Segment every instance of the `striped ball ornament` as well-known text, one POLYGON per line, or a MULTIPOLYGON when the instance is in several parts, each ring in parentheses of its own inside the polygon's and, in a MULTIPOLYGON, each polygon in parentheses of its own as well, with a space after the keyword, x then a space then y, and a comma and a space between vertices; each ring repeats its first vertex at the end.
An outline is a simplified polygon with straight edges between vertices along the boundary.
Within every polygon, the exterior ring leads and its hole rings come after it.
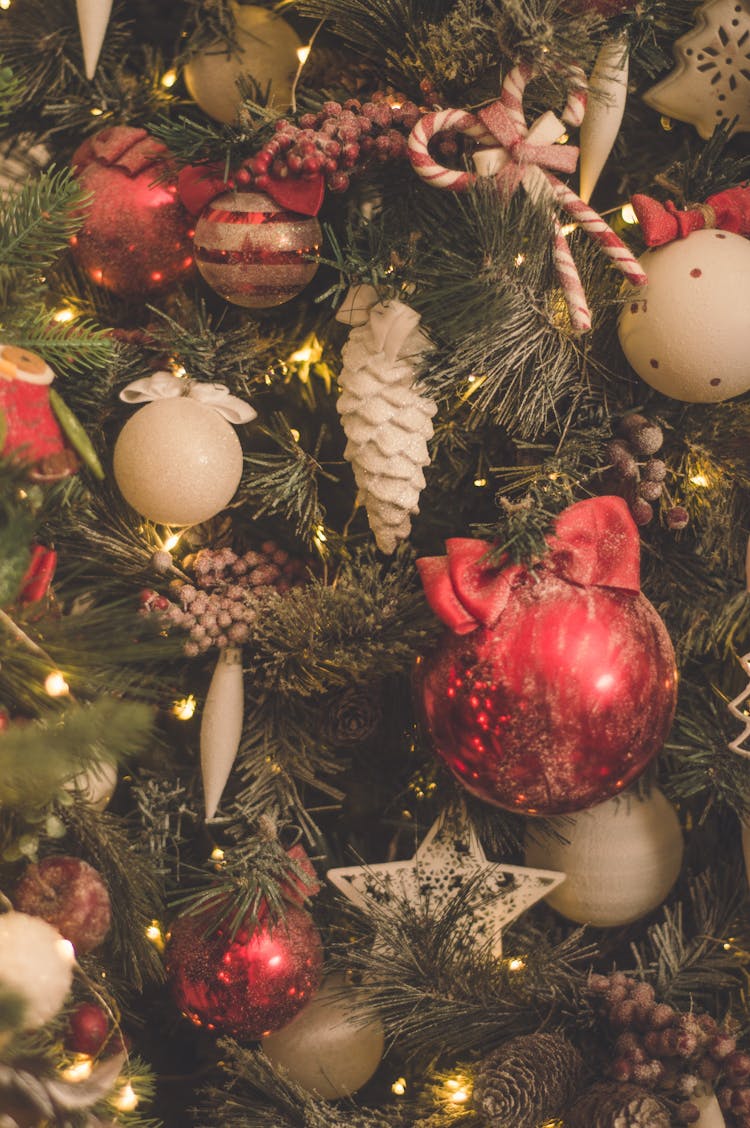
POLYGON ((271 308, 292 300, 316 274, 318 263, 309 260, 319 251, 323 235, 317 219, 285 210, 263 193, 237 191, 223 194, 210 203, 202 213, 195 229, 195 261, 206 282, 225 300, 249 308, 271 308))

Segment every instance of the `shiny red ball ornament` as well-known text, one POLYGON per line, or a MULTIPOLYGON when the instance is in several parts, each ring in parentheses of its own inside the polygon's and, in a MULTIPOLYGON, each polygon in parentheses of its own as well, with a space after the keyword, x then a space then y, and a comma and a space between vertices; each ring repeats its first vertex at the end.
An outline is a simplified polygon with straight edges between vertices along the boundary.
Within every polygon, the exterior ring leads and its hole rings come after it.
POLYGON ((197 267, 208 284, 225 300, 246 308, 271 308, 291 300, 310 282, 317 270, 317 262, 311 261, 323 242, 321 228, 316 216, 300 214, 274 202, 269 196, 259 192, 233 191, 220 195, 206 206, 196 225, 194 250, 197 267))
POLYGON ((676 674, 673 647, 661 618, 638 588, 638 532, 622 498, 601 498, 571 506, 559 520, 549 555, 532 571, 522 566, 500 566, 487 555, 493 547, 482 541, 448 541, 448 556, 419 561, 428 601, 452 627, 435 651, 418 662, 416 680, 417 696, 424 726, 437 752, 469 792, 499 807, 529 815, 565 814, 596 805, 629 785, 659 751, 669 731, 676 702, 676 674))
POLYGON ((206 914, 184 914, 172 924, 166 957, 174 998, 181 1011, 197 1025, 229 1034, 239 1039, 256 1039, 285 1025, 305 1006, 319 987, 322 971, 323 955, 321 938, 309 915, 299 908, 289 905, 283 920, 272 924, 268 916, 256 923, 248 916, 233 936, 228 923, 207 933, 212 925, 206 914))
POLYGON ((82 1003, 71 1014, 65 1039, 65 1046, 73 1052, 88 1055, 94 1057, 98 1055, 108 1040, 110 1031, 110 1023, 107 1014, 100 1006, 90 1003, 82 1003))
POLYGON ((73 255, 78 265, 94 283, 124 298, 141 298, 159 291, 188 276, 193 268, 192 220, 178 199, 176 178, 162 179, 169 168, 169 153, 165 146, 143 130, 125 126, 115 126, 101 131, 85 141, 74 153, 72 163, 77 178, 93 198, 86 208, 83 226, 71 241, 73 255))

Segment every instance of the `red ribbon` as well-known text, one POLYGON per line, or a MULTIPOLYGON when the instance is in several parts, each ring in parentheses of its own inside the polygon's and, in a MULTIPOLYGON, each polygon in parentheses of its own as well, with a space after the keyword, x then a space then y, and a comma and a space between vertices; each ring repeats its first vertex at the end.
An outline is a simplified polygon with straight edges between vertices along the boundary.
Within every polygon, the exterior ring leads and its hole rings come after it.
POLYGON ((488 131, 493 135, 509 157, 508 164, 503 167, 498 176, 511 195, 522 182, 526 166, 533 165, 542 169, 571 173, 575 171, 579 153, 577 146, 554 144, 535 144, 522 132, 502 101, 498 101, 478 111, 477 116, 488 131))
POLYGON ((57 560, 57 553, 53 550, 36 543, 32 548, 30 563, 22 581, 21 590, 18 599, 21 604, 28 604, 38 602, 47 595, 55 572, 57 560))
POLYGON ((645 241, 650 246, 660 246, 675 240, 685 238, 694 231, 706 228, 714 228, 746 236, 750 234, 750 184, 746 183, 708 197, 705 204, 713 213, 713 218, 702 208, 679 210, 671 200, 663 204, 648 196, 640 194, 632 196, 632 205, 637 215, 645 241))
MULTIPOLYGON (((223 165, 205 166, 186 166, 178 174, 178 189, 183 205, 192 215, 197 216, 218 196, 235 189, 233 179, 225 180, 223 165)), ((325 190, 325 179, 322 175, 306 179, 289 177, 284 179, 267 176, 262 191, 281 207, 299 214, 311 216, 318 214, 323 201, 325 190)))
MULTIPOLYGON (((540 564, 568 583, 584 587, 595 586, 640 591, 640 544, 638 531, 624 499, 612 495, 575 503, 564 511, 557 520, 554 533, 546 539, 551 552, 540 564)), ((479 627, 490 628, 495 626, 511 597, 514 587, 528 578, 527 566, 506 564, 507 556, 497 562, 491 559, 493 544, 482 540, 454 538, 446 541, 447 556, 418 559, 417 565, 428 602, 437 615, 457 635, 467 634, 479 627)))

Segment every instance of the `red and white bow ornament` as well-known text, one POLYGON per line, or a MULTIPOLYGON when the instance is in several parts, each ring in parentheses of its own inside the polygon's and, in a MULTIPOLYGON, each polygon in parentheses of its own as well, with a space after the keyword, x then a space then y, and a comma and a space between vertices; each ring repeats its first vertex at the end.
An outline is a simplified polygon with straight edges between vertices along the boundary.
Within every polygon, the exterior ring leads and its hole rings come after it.
MULTIPOLYGON (((585 111, 586 81, 582 71, 574 71, 571 90, 561 121, 549 110, 529 127, 525 122, 523 96, 526 84, 535 76, 530 66, 518 65, 504 77, 500 99, 475 115, 467 111, 447 109, 425 115, 414 127, 408 141, 410 160, 417 174, 434 186, 455 191, 465 191, 476 181, 477 175, 494 177, 500 192, 511 195, 521 184, 534 200, 548 198, 595 239, 615 265, 633 284, 642 285, 648 280, 636 260, 600 215, 554 175, 552 171, 570 173, 576 170, 578 147, 558 144, 565 133, 565 124, 580 126, 585 111), (439 164, 429 153, 429 142, 436 134, 452 129, 474 138, 481 147, 474 156, 478 173, 449 169, 439 164)), ((554 217, 554 261, 575 333, 584 333, 591 328, 591 317, 582 284, 559 221, 554 217)))

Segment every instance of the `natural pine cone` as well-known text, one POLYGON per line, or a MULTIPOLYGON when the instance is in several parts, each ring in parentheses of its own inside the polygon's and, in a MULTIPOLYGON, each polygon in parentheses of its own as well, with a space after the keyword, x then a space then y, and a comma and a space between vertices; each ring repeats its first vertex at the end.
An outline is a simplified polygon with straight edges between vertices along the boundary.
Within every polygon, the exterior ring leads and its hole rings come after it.
POLYGON ((540 1123, 560 1116, 580 1086, 583 1062, 576 1048, 563 1035, 541 1033, 516 1037, 503 1045, 480 1064, 475 1079, 473 1100, 476 1108, 486 1115, 493 1128, 536 1128, 540 1123))
POLYGON ((329 731, 334 742, 339 745, 353 745, 361 743, 373 734, 382 719, 382 709, 380 699, 365 688, 349 688, 342 693, 329 705, 329 731))
POLYGON ((603 1082, 595 1085, 584 1093, 569 1110, 565 1117, 566 1128, 671 1128, 671 1119, 667 1107, 653 1095, 636 1085, 627 1083, 603 1082))

